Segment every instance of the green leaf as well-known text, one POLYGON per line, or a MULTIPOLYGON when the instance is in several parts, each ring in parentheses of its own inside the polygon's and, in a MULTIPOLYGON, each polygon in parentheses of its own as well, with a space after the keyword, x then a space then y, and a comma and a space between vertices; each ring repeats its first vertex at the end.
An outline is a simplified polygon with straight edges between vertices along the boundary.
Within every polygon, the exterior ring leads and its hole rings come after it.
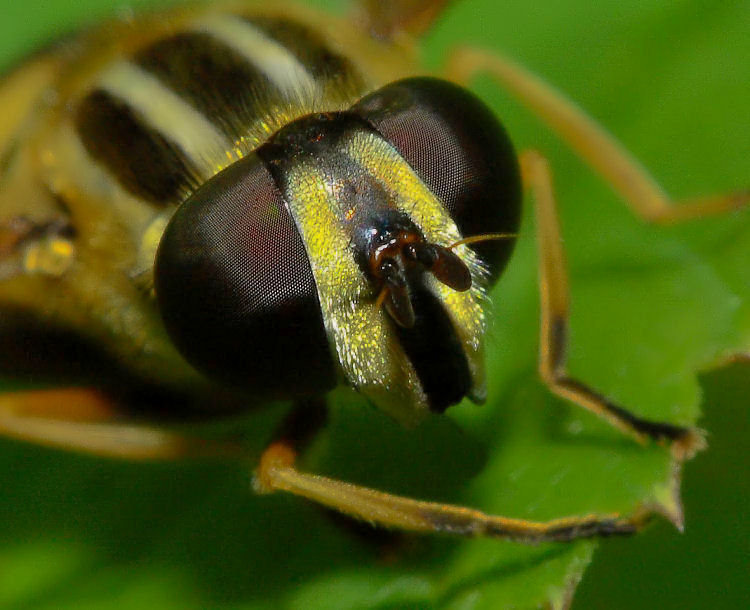
MULTIPOLYGON (((27 608, 435 608, 565 608, 598 543, 527 546, 507 542, 376 535, 368 529, 353 531, 302 500, 278 495, 258 498, 250 493, 250 465, 225 466, 206 464, 134 465, 80 457, 4 441, 0 445, 0 607, 27 608)), ((631 512, 642 504, 675 502, 671 457, 662 447, 639 446, 581 410, 550 396, 537 377, 538 305, 533 217, 527 212, 515 257, 495 292, 494 322, 489 341, 489 401, 480 408, 466 403, 410 432, 343 393, 336 396, 330 424, 304 461, 305 468, 402 494, 464 504, 508 516, 539 520, 595 512, 631 512)), ((426 41, 431 66, 460 42, 506 50, 568 93, 623 140, 674 196, 691 196, 748 186, 748 34, 747 2, 649 1, 634 7, 615 2, 539 2, 468 0, 455 6, 426 41)), ((750 353, 750 218, 748 211, 665 229, 643 225, 560 143, 486 79, 478 79, 475 89, 498 111, 520 149, 534 146, 552 160, 571 272, 573 305, 570 371, 640 415, 688 424, 700 417, 701 389, 696 374, 739 352, 750 353)), ((2 65, 59 29, 118 4, 89 0, 74 7, 62 3, 7 8, 4 21, 2 65)), ((250 420, 259 449, 283 411, 275 407, 250 420)), ((617 540, 599 545, 615 551, 639 542, 617 540)))

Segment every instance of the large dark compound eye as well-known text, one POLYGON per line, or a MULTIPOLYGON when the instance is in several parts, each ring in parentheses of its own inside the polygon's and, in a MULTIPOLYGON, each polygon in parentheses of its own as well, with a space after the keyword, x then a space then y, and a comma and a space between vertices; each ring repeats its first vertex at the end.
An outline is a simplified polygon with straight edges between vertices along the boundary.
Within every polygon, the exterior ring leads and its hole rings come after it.
POLYGON ((206 183, 176 211, 161 240, 155 264, 155 284, 160 310, 170 336, 180 351, 196 368, 226 383, 251 390, 262 398, 292 398, 326 391, 335 385, 334 366, 324 327, 312 271, 302 240, 269 172, 254 154, 230 166, 206 183))
MULTIPOLYGON (((432 78, 409 78, 389 85, 365 97, 351 109, 366 120, 396 148, 448 210, 464 237, 490 233, 516 233, 520 222, 521 196, 520 176, 516 157, 510 140, 490 109, 469 91, 448 82, 432 78)), ((472 246, 489 266, 493 282, 499 276, 512 251, 514 240, 481 242, 472 246)))

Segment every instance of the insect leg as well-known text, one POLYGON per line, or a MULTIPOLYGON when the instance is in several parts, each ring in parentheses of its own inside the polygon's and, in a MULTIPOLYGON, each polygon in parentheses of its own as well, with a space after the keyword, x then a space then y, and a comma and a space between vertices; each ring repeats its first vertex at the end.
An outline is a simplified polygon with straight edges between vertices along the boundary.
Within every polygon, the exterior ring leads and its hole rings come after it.
POLYGON ((534 522, 489 515, 466 507, 422 501, 390 494, 338 480, 299 471, 295 466, 296 457, 325 421, 324 403, 317 401, 310 401, 299 406, 285 422, 276 438, 264 452, 255 474, 255 489, 260 493, 284 491, 300 496, 354 518, 379 526, 414 532, 435 532, 472 537, 496 537, 530 543, 546 541, 568 541, 573 539, 631 534, 639 529, 647 518, 645 513, 627 519, 614 515, 591 515, 559 519, 547 522, 534 522))
POLYGON ((550 170, 546 159, 534 151, 526 151, 521 157, 522 174, 525 187, 533 191, 538 221, 538 245, 540 265, 541 323, 540 358, 539 367, 541 377, 554 393, 604 418, 614 426, 643 442, 648 439, 671 442, 673 452, 678 459, 686 459, 705 446, 701 430, 642 419, 610 401, 579 381, 569 377, 566 368, 568 340, 569 294, 565 255, 563 251, 550 170))
POLYGON ((466 85, 476 73, 486 73, 492 76, 522 103, 542 119, 564 141, 614 188, 636 215, 647 221, 666 224, 722 213, 748 205, 750 201, 750 190, 677 201, 672 201, 645 168, 609 133, 568 98, 538 77, 503 55, 470 48, 460 48, 455 50, 448 63, 447 71, 449 78, 466 85))
POLYGON ((535 522, 490 515, 466 507, 422 501, 390 494, 326 477, 301 472, 294 467, 296 452, 286 443, 273 443, 264 453, 256 473, 255 486, 259 493, 284 491, 303 497, 357 519, 379 526, 423 533, 435 532, 472 537, 495 537, 529 543, 548 541, 568 541, 573 539, 633 534, 645 523, 645 514, 626 520, 615 515, 605 516, 592 515, 559 519, 547 522, 535 522))
POLYGON ((155 425, 142 424, 124 419, 114 401, 98 390, 87 388, 63 388, 65 389, 37 390, 0 393, 0 435, 52 447, 109 457, 133 460, 168 460, 192 457, 236 457, 242 455, 241 448, 228 442, 211 441, 183 435, 155 425))
POLYGON ((355 16, 373 36, 383 39, 392 39, 401 34, 406 33, 412 36, 417 36, 427 31, 444 10, 451 0, 359 0, 355 5, 355 16))

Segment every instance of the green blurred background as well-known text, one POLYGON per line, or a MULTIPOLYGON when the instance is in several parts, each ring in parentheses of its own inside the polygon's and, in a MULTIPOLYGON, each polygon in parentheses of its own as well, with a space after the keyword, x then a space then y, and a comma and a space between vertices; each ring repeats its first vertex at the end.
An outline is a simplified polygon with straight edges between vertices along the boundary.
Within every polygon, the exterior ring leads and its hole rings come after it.
MULTIPOLYGON (((466 0, 456 4, 425 42, 428 65, 436 66, 449 48, 463 42, 504 49, 558 85, 609 126, 644 161, 671 192, 686 196, 743 186, 748 182, 750 129, 750 3, 745 1, 649 0, 627 2, 466 0)), ((193 563, 213 593, 191 596, 192 582, 175 564, 143 561, 152 538, 183 537, 182 527, 209 527, 211 516, 200 517, 201 504, 187 510, 182 501, 195 502, 205 481, 215 481, 211 494, 236 486, 236 476, 221 477, 212 467, 196 467, 186 472, 155 468, 144 476, 133 466, 96 465, 84 459, 7 444, 0 446, 0 467, 16 476, 1 493, 0 543, 0 607, 102 607, 99 601, 115 591, 115 607, 183 607, 207 604, 224 607, 255 607, 239 593, 221 593, 237 585, 237 573, 223 573, 212 546, 238 559, 245 539, 213 540, 210 532, 190 531, 193 563), (121 498, 139 497, 145 500, 122 505, 126 511, 142 509, 159 496, 165 480, 177 478, 184 492, 165 496, 160 510, 178 514, 165 533, 162 520, 133 527, 139 515, 117 513, 121 498), (23 484, 23 472, 31 463, 34 479, 23 484), (86 543, 100 544, 92 554, 86 543)), ((686 466, 684 489, 687 529, 683 536, 661 521, 635 539, 601 544, 578 590, 572 608, 741 608, 750 606, 750 530, 746 518, 750 484, 747 435, 750 409, 750 364, 740 364, 702 376, 704 417, 700 424, 710 431, 711 450, 686 466)), ((590 217, 576 209, 577 195, 597 196, 607 205, 615 198, 533 119, 513 105, 487 80, 480 79, 474 88, 500 112, 519 147, 537 146, 552 158, 566 228, 592 234, 590 217)), ((4 4, 0 26, 0 67, 46 40, 116 8, 154 3, 58 0, 26 5, 0 0, 4 4)), ((281 548, 277 556, 263 558, 279 565, 273 572, 283 583, 283 572, 316 556, 314 547, 294 557, 281 548)), ((573 278, 591 271, 584 246, 571 238, 573 278)), ((611 215, 622 222, 624 234, 640 229, 621 208, 612 206, 611 215)), ((242 520, 248 506, 240 504, 222 512, 221 517, 242 520)), ((700 228, 686 229, 686 239, 701 241, 700 228)), ((326 540, 324 531, 311 545, 343 544, 326 540)), ((604 316, 601 325, 617 329, 617 321, 604 316)), ((283 514, 289 505, 275 502, 273 509, 283 514)), ((738 217, 747 234, 748 216, 738 217)), ((271 423, 279 412, 272 409, 267 417, 271 423)))

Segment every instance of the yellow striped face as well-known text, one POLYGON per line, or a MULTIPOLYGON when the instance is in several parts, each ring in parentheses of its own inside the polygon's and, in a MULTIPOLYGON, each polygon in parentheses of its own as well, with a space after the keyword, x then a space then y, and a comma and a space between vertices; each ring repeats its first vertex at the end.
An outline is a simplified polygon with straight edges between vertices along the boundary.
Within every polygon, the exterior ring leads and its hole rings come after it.
MULTIPOLYGON (((329 154, 325 164, 316 159, 303 159, 288 172, 284 189, 289 195, 290 209, 304 241, 314 274, 328 335, 334 346, 344 377, 384 410, 404 421, 414 423, 429 410, 430 403, 418 374, 396 335, 392 321, 377 301, 378 289, 361 270, 352 254, 351 243, 361 216, 366 205, 343 197, 339 191, 351 184, 383 193, 383 205, 410 217, 428 242, 449 246, 462 238, 455 223, 445 208, 392 146, 374 133, 356 130, 338 143, 337 154, 329 154)), ((461 344, 471 372, 470 395, 481 400, 484 394, 481 348, 485 324, 484 310, 486 271, 478 257, 466 247, 460 245, 460 254, 472 276, 472 290, 459 293, 428 275, 423 278, 428 290, 446 312, 461 344)))

